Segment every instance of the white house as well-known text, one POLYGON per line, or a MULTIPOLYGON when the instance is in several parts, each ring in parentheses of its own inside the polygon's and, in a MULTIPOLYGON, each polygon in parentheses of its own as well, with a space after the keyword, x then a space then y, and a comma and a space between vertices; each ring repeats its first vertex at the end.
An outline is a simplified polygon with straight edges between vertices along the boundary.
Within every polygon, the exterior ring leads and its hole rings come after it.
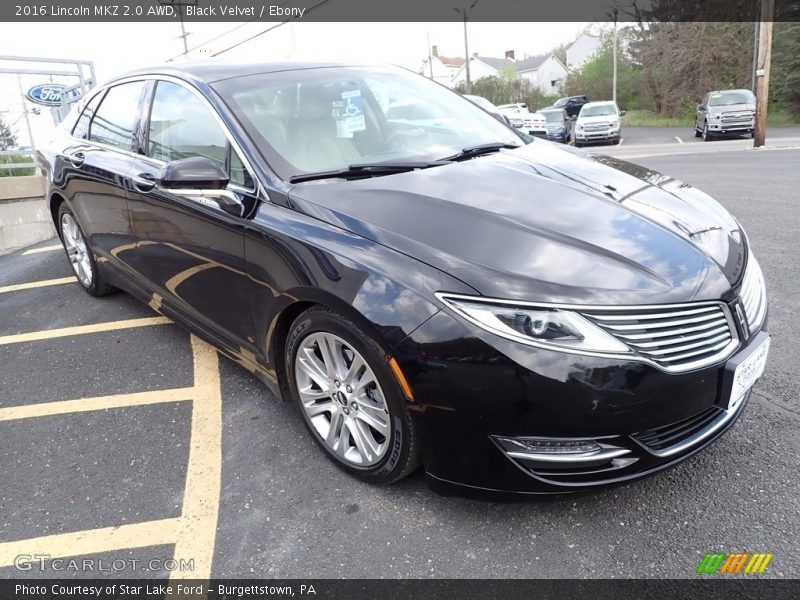
MULTIPOLYGON (((534 87, 538 88, 543 94, 550 95, 559 93, 559 87, 566 77, 568 72, 566 66, 554 54, 548 54, 516 60, 514 51, 508 51, 505 58, 497 58, 481 56, 476 53, 469 59, 470 77, 473 82, 483 77, 496 76, 505 69, 511 67, 518 78, 528 81, 534 87)), ((452 81, 453 87, 466 81, 466 63, 455 72, 452 81)))
POLYGON ((432 79, 449 87, 453 87, 452 78, 465 61, 462 57, 451 57, 439 56, 437 45, 432 45, 430 61, 426 57, 419 72, 423 75, 432 79))
POLYGON ((567 67, 569 70, 580 69, 586 61, 593 57, 601 45, 601 37, 584 32, 567 48, 566 53, 567 67))

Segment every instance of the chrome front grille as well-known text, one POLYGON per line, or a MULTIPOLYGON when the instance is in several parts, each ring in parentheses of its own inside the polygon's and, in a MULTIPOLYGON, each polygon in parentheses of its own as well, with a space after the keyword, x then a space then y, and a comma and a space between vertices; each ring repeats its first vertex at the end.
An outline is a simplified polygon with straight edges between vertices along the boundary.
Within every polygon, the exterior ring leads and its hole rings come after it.
POLYGON ((722 113, 722 123, 732 123, 747 122, 753 120, 754 113, 750 111, 741 111, 737 112, 730 112, 722 113))
POLYGON ((749 331, 751 334, 760 329, 766 314, 767 306, 767 299, 764 279, 760 266, 752 253, 749 258, 742 285, 739 294, 747 319, 749 331))
POLYGON ((581 314, 624 343, 640 356, 671 372, 689 371, 716 363, 728 357, 739 344, 725 305, 717 302, 639 307, 592 309, 581 314))
POLYGON ((609 122, 596 122, 592 123, 589 123, 583 126, 583 131, 602 131, 608 129, 610 124, 609 122))

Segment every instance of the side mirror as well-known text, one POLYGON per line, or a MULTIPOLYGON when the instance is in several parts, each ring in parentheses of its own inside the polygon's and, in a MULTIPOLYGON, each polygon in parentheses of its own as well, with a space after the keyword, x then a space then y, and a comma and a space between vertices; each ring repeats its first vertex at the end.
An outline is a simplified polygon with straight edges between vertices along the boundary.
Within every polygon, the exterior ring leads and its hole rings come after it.
POLYGON ((206 157, 190 157, 169 162, 162 170, 157 179, 157 184, 164 189, 191 189, 222 190, 229 184, 229 176, 218 163, 206 157))
POLYGON ((627 110, 623 109, 619 111, 619 115, 622 116, 626 115, 627 114, 627 110))
POLYGON ((191 157, 170 162, 164 167, 156 180, 157 185, 162 189, 172 191, 177 194, 194 200, 200 203, 213 206, 227 213, 240 217, 244 215, 245 210, 241 199, 235 192, 225 189, 230 181, 228 175, 217 162, 206 157, 191 157))
POLYGON ((701 112, 703 112, 706 110, 706 106, 702 104, 698 104, 697 106, 697 110, 701 112))

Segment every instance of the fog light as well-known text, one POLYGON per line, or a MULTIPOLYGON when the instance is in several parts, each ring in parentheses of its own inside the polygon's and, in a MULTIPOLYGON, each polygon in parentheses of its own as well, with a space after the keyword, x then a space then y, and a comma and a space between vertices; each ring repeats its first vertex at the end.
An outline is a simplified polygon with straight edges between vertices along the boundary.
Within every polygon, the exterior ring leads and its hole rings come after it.
POLYGON ((604 438, 600 441, 594 439, 578 438, 511 437, 493 436, 495 441, 508 457, 524 461, 529 465, 547 466, 547 468, 567 468, 597 466, 607 464, 611 461, 630 453, 630 449, 610 443, 609 439, 604 438))
POLYGON ((601 448, 598 443, 593 440, 583 440, 536 438, 505 438, 497 437, 497 439, 506 450, 528 450, 538 453, 558 453, 565 454, 598 452, 601 448))

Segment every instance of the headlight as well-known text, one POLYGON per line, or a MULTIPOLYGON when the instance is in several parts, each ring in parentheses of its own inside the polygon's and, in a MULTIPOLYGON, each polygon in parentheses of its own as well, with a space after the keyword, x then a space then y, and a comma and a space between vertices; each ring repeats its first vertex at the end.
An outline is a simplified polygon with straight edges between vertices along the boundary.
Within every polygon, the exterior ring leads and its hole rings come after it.
POLYGON ((610 122, 610 127, 613 129, 615 129, 619 127, 619 122, 617 121, 614 121, 610 122))
POLYGON ((589 353, 602 353, 627 354, 631 353, 630 348, 577 313, 565 309, 531 305, 510 301, 437 293, 437 297, 450 308, 469 321, 485 330, 500 336, 523 344, 565 351, 573 351, 589 353))
POLYGON ((583 129, 583 125, 579 124, 577 124, 576 127, 577 130, 581 130, 583 129))
POLYGON ((720 120, 721 116, 721 114, 717 113, 709 113, 709 119, 715 121, 716 121, 720 120))

